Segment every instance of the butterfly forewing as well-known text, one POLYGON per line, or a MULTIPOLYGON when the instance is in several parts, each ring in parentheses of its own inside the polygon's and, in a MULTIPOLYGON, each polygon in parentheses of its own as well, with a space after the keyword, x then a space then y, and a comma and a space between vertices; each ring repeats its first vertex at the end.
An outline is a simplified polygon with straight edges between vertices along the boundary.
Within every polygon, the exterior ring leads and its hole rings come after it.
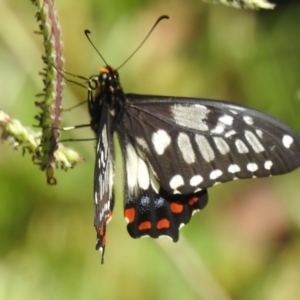
POLYGON ((97 134, 98 136, 96 150, 96 154, 94 180, 94 205, 95 209, 94 224, 97 234, 96 249, 102 251, 102 261, 103 263, 106 239, 106 224, 111 220, 114 203, 113 192, 113 153, 111 130, 111 124, 108 112, 108 108, 106 104, 104 104, 102 109, 98 133, 97 134))
POLYGON ((135 144, 136 148, 142 153, 146 162, 162 188, 171 194, 175 193, 188 194, 193 193, 219 183, 241 178, 265 177, 282 174, 292 171, 300 165, 300 142, 296 134, 287 126, 277 119, 256 110, 241 106, 219 101, 199 99, 155 96, 147 96, 127 94, 127 100, 124 121, 125 130, 135 144))

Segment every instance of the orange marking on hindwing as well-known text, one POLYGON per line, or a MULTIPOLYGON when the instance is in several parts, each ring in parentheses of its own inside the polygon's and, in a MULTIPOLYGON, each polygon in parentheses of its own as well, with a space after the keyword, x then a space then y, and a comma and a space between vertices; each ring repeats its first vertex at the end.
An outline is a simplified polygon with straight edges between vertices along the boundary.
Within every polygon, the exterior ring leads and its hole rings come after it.
POLYGON ((151 222, 147 221, 140 223, 140 225, 138 227, 139 230, 145 230, 150 229, 152 225, 151 226, 151 222))
POLYGON ((170 208, 173 213, 181 213, 183 210, 183 205, 177 202, 174 202, 170 204, 170 208))
POLYGON ((198 202, 199 198, 197 196, 193 196, 189 199, 188 204, 192 206, 193 205, 198 202))
POLYGON ((169 228, 170 226, 170 221, 167 219, 163 219, 159 221, 158 221, 157 225, 157 229, 169 228))
POLYGON ((135 217, 135 208, 128 208, 130 209, 126 209, 124 214, 126 219, 128 223, 132 223, 134 221, 135 217))

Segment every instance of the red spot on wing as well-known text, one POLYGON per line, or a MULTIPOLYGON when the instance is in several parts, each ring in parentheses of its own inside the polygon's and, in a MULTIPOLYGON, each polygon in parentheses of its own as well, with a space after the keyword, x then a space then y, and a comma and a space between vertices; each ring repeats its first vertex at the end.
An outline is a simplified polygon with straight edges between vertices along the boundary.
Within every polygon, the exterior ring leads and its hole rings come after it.
POLYGON ((199 198, 195 196, 193 196, 189 199, 188 204, 192 206, 193 205, 197 202, 198 202, 199 198))
POLYGON ((150 229, 152 225, 151 226, 151 222, 147 221, 140 223, 140 225, 138 227, 139 230, 145 230, 150 229))
POLYGON ((177 202, 174 202, 170 204, 170 210, 174 213, 181 213, 183 210, 183 205, 177 202))
POLYGON ((104 232, 104 225, 101 225, 99 229, 99 235, 102 236, 103 236, 104 232))
POLYGON ((128 223, 132 223, 134 221, 135 217, 135 212, 136 214, 135 208, 128 208, 130 209, 126 209, 124 214, 126 219, 128 223))
POLYGON ((100 226, 99 231, 99 235, 102 239, 100 240, 102 241, 101 246, 104 247, 106 242, 105 228, 104 224, 100 226))
POLYGON ((170 221, 167 219, 163 219, 159 221, 158 221, 157 225, 157 229, 162 229, 171 227, 170 226, 170 221))

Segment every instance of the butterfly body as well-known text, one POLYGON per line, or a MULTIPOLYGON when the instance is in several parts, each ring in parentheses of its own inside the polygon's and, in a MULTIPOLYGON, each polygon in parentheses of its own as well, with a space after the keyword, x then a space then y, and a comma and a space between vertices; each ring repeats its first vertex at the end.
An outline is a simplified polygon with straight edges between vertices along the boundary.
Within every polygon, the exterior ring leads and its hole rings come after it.
POLYGON ((114 137, 119 141, 124 162, 124 213, 129 234, 134 238, 145 236, 153 237, 168 236, 174 241, 178 240, 180 227, 189 222, 193 213, 205 207, 208 201, 207 188, 217 184, 237 179, 272 176, 287 173, 300 166, 300 141, 296 133, 281 121, 257 110, 227 102, 205 99, 129 94, 125 94, 120 85, 118 72, 107 66, 102 68, 99 75, 90 77, 88 99, 91 118, 91 126, 97 137, 94 185, 95 226, 97 233, 96 249, 102 251, 102 263, 106 239, 106 225, 111 217, 114 203, 113 186, 118 179, 114 178, 114 137))

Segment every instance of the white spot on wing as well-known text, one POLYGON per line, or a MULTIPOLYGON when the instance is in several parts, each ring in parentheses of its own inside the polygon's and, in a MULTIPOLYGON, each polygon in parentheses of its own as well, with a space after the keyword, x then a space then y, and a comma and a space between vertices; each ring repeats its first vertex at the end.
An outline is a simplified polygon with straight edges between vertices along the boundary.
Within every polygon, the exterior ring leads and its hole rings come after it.
POLYGON ((179 226, 179 229, 183 228, 186 224, 185 223, 181 223, 179 226))
POLYGON ((190 139, 188 135, 184 133, 179 133, 177 140, 178 146, 186 163, 189 164, 194 163, 195 161, 195 155, 191 144, 190 139))
POLYGON ((272 161, 268 160, 264 163, 264 166, 266 170, 270 170, 273 164, 272 161))
POLYGON ((153 189, 156 193, 159 193, 160 186, 157 179, 157 176, 154 171, 153 168, 149 162, 148 163, 148 169, 150 177, 150 182, 153 189))
POLYGON ((206 131, 209 129, 205 122, 207 115, 210 111, 206 106, 197 104, 189 106, 185 105, 176 104, 171 107, 171 112, 176 124, 189 128, 199 130, 206 131))
POLYGON ((101 151, 100 154, 100 158, 98 160, 98 167, 100 170, 101 164, 102 166, 103 156, 103 151, 101 151))
POLYGON ((251 125, 255 124, 254 123, 253 118, 249 116, 243 116, 243 120, 244 120, 246 124, 251 125))
POLYGON ((236 139, 235 142, 236 147, 239 153, 244 154, 244 153, 248 153, 249 151, 247 147, 242 140, 238 139, 236 139))
POLYGON ((165 130, 160 129, 156 131, 158 132, 154 132, 152 136, 152 142, 154 146, 154 148, 158 155, 162 155, 171 142, 171 138, 170 137, 165 130))
POLYGON ((138 181, 139 187, 145 190, 147 190, 148 189, 150 184, 150 180, 148 168, 145 162, 140 158, 138 158, 138 181))
POLYGON ((126 162, 127 180, 127 184, 129 188, 131 191, 138 186, 142 189, 146 190, 149 188, 150 184, 150 176, 148 167, 145 161, 140 157, 138 155, 134 148, 131 144, 128 144, 126 148, 126 152, 127 158, 126 162))
POLYGON ((256 131, 257 135, 261 138, 263 137, 263 132, 261 130, 257 129, 256 131))
POLYGON ((151 177, 151 186, 156 193, 159 193, 159 185, 156 179, 154 182, 151 177))
POLYGON ((217 123, 216 127, 210 131, 214 134, 220 134, 224 132, 225 128, 224 124, 223 124, 219 122, 220 123, 217 123))
POLYGON ((198 146, 200 152, 206 162, 208 162, 212 161, 215 157, 214 151, 213 150, 210 145, 208 141, 204 136, 196 134, 195 136, 195 140, 198 146))
POLYGON ((197 186, 203 181, 203 177, 199 175, 193 175, 195 176, 191 177, 190 181, 190 185, 193 186, 197 186))
POLYGON ((131 188, 131 190, 137 185, 138 175, 138 157, 135 150, 131 144, 128 144, 126 148, 127 160, 126 164, 127 174, 127 183, 129 188, 131 188))
POLYGON ((213 137, 213 139, 215 143, 217 148, 222 155, 223 155, 227 154, 230 150, 229 146, 225 140, 223 138, 219 137, 213 137))
POLYGON ((107 216, 110 208, 110 200, 106 202, 99 214, 99 219, 101 220, 106 219, 107 216))
POLYGON ((143 149, 148 151, 148 152, 150 151, 149 148, 148 144, 146 142, 143 138, 137 137, 136 136, 136 141, 143 149))
POLYGON ((256 153, 259 153, 264 151, 265 150, 264 148, 258 139, 251 131, 245 130, 245 135, 246 139, 256 153))
POLYGON ((231 164, 230 166, 229 164, 228 171, 230 173, 236 173, 240 171, 241 170, 239 166, 236 164, 231 164))
POLYGON ((290 135, 284 135, 282 139, 282 142, 285 148, 290 148, 291 144, 295 141, 294 140, 290 135))
POLYGON ((211 180, 214 180, 221 176, 223 173, 221 170, 217 169, 213 171, 212 171, 209 176, 211 180))
POLYGON ((234 118, 232 116, 228 115, 224 115, 220 117, 219 118, 218 120, 222 123, 227 124, 225 125, 231 126, 233 124, 234 118))
POLYGON ((102 165, 105 165, 104 155, 104 151, 102 149, 100 152, 100 160, 102 165))
MULTIPOLYGON (((158 239, 159 238, 165 238, 171 241, 173 241, 173 240, 170 236, 166 235, 159 235, 158 239)), ((141 236, 141 238, 147 237, 151 237, 148 235, 145 235, 141 236)))
POLYGON ((225 134, 226 139, 227 138, 229 138, 231 136, 236 134, 236 131, 235 130, 231 130, 229 131, 225 134))
POLYGON ((106 123, 103 127, 102 132, 102 141, 104 149, 108 149, 108 141, 107 136, 106 123))
POLYGON ((171 189, 175 190, 179 187, 184 185, 184 181, 182 176, 177 174, 178 175, 176 175, 171 179, 169 184, 171 188, 171 189))
POLYGON ((247 170, 251 172, 254 172, 258 170, 258 165, 255 163, 248 163, 247 166, 247 170))

